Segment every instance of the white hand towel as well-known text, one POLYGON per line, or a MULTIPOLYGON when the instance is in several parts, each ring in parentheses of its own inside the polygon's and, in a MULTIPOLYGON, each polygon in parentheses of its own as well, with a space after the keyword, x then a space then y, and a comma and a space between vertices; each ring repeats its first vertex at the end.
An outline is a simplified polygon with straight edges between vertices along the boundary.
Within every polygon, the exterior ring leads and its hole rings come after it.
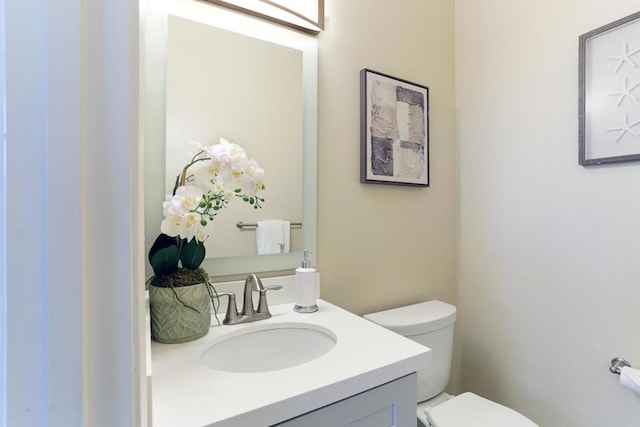
POLYGON ((288 221, 282 221, 283 233, 283 248, 282 252, 285 253, 289 253, 290 251, 290 222, 288 221))
POLYGON ((256 239, 257 251, 258 254, 271 254, 289 252, 289 240, 290 242, 289 229, 290 225, 288 221, 276 220, 257 221, 256 239))

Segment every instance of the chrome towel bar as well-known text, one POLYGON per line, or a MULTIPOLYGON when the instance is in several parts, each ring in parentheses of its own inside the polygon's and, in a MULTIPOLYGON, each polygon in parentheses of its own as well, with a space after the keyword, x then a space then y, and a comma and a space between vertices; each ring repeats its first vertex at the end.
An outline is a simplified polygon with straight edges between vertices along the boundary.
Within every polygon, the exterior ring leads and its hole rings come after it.
MULTIPOLYGON (((241 230, 248 229, 253 229, 257 228, 258 224, 256 223, 244 223, 240 221, 236 223, 236 227, 241 230)), ((302 222, 290 222, 290 227, 293 228, 301 228, 302 226, 302 222)))

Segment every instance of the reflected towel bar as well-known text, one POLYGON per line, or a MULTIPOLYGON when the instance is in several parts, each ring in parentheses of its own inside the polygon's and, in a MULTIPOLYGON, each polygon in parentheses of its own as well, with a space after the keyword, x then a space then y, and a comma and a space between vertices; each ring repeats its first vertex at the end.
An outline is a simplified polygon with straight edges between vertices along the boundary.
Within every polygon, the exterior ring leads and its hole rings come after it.
MULTIPOLYGON (((258 224, 256 223, 244 223, 240 220, 236 225, 237 229, 244 230, 245 228, 249 229, 253 229, 257 228, 258 224)), ((291 222, 290 224, 290 228, 300 228, 302 227, 302 223, 300 222, 291 222)))

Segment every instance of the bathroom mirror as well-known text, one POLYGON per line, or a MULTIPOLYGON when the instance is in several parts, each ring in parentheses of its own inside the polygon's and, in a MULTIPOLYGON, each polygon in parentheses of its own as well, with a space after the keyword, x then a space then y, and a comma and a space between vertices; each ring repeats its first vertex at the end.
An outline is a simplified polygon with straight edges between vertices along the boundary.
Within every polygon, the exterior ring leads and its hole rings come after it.
POLYGON ((261 230, 255 225, 263 219, 281 219, 296 225, 288 227, 290 242, 285 252, 302 251, 302 213, 302 130, 303 122, 302 51, 170 14, 167 20, 166 78, 165 194, 170 194, 175 184, 176 176, 189 161, 197 150, 192 140, 209 145, 223 137, 243 147, 250 158, 256 159, 266 172, 264 180, 267 188, 258 194, 265 199, 261 209, 255 209, 236 198, 214 218, 212 236, 205 241, 207 258, 252 256, 256 254, 256 234, 261 230), (241 228, 236 227, 239 222, 246 224, 241 228))
MULTIPOLYGON (((256 159, 266 171, 265 202, 261 210, 251 209, 240 201, 233 202, 214 219, 214 234, 208 239, 207 258, 202 266, 213 276, 219 276, 292 269, 299 265, 303 248, 315 252, 316 164, 317 41, 313 38, 214 6, 190 0, 170 0, 164 8, 148 11, 145 32, 145 69, 155 71, 146 75, 144 85, 146 103, 144 132, 146 152, 145 189, 145 228, 147 248, 152 244, 159 231, 162 218, 162 202, 171 191, 176 175, 196 150, 190 141, 212 144, 222 137, 244 147, 250 158, 256 159), (280 219, 300 224, 291 227, 291 253, 256 255, 256 231, 254 227, 236 228, 238 221, 251 224, 264 219, 280 219)), ((152 274, 147 266, 147 277, 152 274)))

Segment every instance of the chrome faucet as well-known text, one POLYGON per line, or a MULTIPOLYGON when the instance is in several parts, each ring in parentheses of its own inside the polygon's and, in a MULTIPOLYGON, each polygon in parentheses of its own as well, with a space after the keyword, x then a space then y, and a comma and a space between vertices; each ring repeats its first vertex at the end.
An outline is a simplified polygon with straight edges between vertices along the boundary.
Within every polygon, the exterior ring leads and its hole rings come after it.
POLYGON ((271 317, 266 298, 267 291, 272 290, 278 290, 283 287, 280 285, 264 286, 256 274, 252 273, 245 279, 244 290, 243 308, 240 314, 237 311, 237 307, 235 301, 235 294, 231 293, 219 293, 220 296, 229 296, 229 303, 223 324, 230 325, 253 322, 259 320, 267 319, 271 317), (259 302, 257 310, 254 308, 253 297, 253 292, 259 292, 259 302))
POLYGON ((241 315, 246 316, 250 318, 254 317, 256 313, 254 309, 253 300, 253 291, 260 291, 265 289, 261 281, 257 276, 258 275, 252 273, 246 278, 244 286, 244 292, 243 307, 241 315))

